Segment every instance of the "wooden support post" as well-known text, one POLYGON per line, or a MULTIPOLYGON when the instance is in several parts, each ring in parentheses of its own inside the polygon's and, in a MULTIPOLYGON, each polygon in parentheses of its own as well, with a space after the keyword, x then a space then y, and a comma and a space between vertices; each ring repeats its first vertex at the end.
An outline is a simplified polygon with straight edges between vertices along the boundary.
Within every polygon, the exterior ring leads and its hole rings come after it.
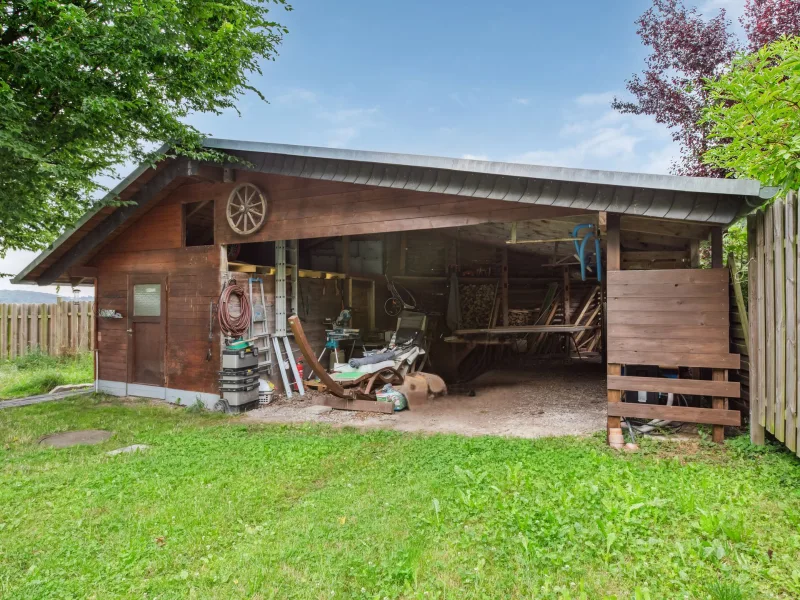
POLYGON ((406 262, 408 241, 406 232, 402 232, 400 235, 399 262, 399 275, 406 275, 406 262))
POLYGON ((689 241, 690 255, 690 262, 689 267, 695 269, 700 268, 700 240, 693 239, 689 241))
MULTIPOLYGON (((606 218, 607 234, 607 271, 617 271, 621 270, 621 236, 620 229, 621 219, 619 214, 609 213, 606 218)), ((619 428, 621 425, 620 417, 616 416, 607 416, 607 434, 614 428, 619 428)), ((622 374, 622 365, 618 364, 607 364, 607 376, 617 376, 622 374)), ((621 390, 607 390, 607 399, 609 403, 621 401, 621 390)))
POLYGON ((564 285, 563 300, 564 324, 568 325, 571 324, 571 283, 569 271, 569 267, 564 267, 563 272, 563 287, 564 285))
POLYGON ((376 282, 373 280, 368 283, 370 284, 368 299, 368 327, 370 332, 376 330, 376 282))
POLYGON ((508 260, 508 248, 503 246, 502 251, 501 278, 501 309, 503 326, 509 326, 509 283, 508 260))
POLYGON ((347 275, 351 274, 350 273, 350 236, 342 236, 341 242, 342 258, 342 272, 347 275))
POLYGON ((8 353, 8 330, 9 326, 8 319, 8 313, 9 307, 5 304, 0 304, 0 360, 6 360, 8 353))
MULTIPOLYGON (((712 440, 716 443, 722 443, 724 440, 724 425, 714 425, 713 427, 712 440)), ((727 398, 721 397, 712 397, 712 408, 717 409, 728 409, 728 402, 727 398)), ((723 369, 712 369, 712 381, 727 381, 727 370, 723 369)))
POLYGON ((712 268, 723 268, 723 254, 722 231, 721 227, 717 226, 712 228, 711 233, 711 240, 712 268))
POLYGON ((764 428, 759 419, 760 407, 764 400, 761 389, 760 381, 763 377, 763 373, 759 367, 758 355, 762 352, 763 340, 759 338, 759 302, 763 303, 763 295, 759 301, 758 295, 759 283, 763 266, 760 262, 758 251, 757 216, 750 214, 747 218, 748 246, 748 306, 749 330, 744 332, 745 336, 749 339, 749 389, 750 411, 750 439, 753 444, 763 445, 765 440, 764 428))

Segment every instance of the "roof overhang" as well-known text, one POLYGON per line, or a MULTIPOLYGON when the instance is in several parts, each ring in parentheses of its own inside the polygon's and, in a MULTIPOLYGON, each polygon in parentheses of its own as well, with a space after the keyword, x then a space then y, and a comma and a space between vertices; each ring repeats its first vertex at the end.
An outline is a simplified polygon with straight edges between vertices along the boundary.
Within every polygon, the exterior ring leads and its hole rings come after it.
MULTIPOLYGON (((759 202, 761 187, 757 181, 703 178, 593 170, 404 154, 228 140, 208 138, 205 147, 225 152, 239 159, 227 165, 234 168, 303 178, 335 181, 448 195, 607 212, 726 226, 759 202)), ((92 243, 83 238, 70 245, 72 238, 94 218, 98 232, 108 236, 126 221, 142 213, 145 205, 176 178, 188 177, 194 172, 185 162, 178 168, 162 168, 158 178, 148 164, 139 166, 78 222, 74 228, 66 232, 11 281, 48 285, 94 249, 102 236, 94 235, 92 243), (106 200, 123 196, 125 191, 145 177, 152 177, 158 183, 147 182, 127 199, 129 204, 116 210, 100 221, 97 214, 107 206, 106 200)))

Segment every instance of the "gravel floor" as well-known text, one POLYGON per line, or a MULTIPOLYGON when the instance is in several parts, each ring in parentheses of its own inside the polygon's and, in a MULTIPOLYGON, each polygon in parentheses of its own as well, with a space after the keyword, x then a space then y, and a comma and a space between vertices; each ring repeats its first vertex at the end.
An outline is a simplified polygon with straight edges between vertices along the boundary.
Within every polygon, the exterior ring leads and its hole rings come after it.
POLYGON ((451 388, 448 396, 436 399, 426 407, 411 411, 404 411, 390 415, 328 409, 313 404, 313 394, 301 400, 296 395, 293 400, 277 399, 270 405, 247 413, 246 419, 268 422, 321 422, 344 426, 376 427, 410 432, 449 433, 468 435, 499 435, 528 438, 567 435, 586 435, 605 428, 606 410, 605 370, 601 364, 575 362, 570 364, 539 363, 511 369, 489 371, 470 384, 451 388))

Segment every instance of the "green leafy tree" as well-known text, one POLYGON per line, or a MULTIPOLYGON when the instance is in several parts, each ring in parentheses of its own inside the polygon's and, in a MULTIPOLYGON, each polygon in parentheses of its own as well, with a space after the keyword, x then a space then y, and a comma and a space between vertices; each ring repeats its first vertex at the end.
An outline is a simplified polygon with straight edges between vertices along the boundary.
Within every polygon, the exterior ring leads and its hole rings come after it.
POLYGON ((777 186, 786 191, 800 187, 800 37, 783 37, 752 54, 739 56, 728 71, 717 79, 709 79, 706 84, 711 101, 703 112, 703 121, 711 126, 711 136, 716 142, 704 155, 703 159, 709 165, 729 171, 738 177, 756 179, 769 186, 777 186))
POLYGON ((157 160, 152 149, 168 142, 175 153, 198 158, 215 158, 201 148, 202 132, 184 123, 186 115, 197 112, 216 113, 235 107, 236 100, 247 90, 262 94, 246 82, 249 74, 260 73, 260 60, 273 60, 286 29, 269 18, 272 8, 292 9, 284 0, 73 0, 9 0, 0 11, 0 255, 9 249, 42 249, 89 207, 100 187, 95 180, 113 172, 114 165, 157 160))

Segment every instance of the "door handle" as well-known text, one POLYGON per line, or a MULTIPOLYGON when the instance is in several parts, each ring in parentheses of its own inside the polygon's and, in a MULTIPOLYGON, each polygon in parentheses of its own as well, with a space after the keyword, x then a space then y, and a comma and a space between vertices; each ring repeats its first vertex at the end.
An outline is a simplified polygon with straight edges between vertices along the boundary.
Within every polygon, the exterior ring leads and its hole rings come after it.
POLYGON ((127 333, 131 334, 135 331, 132 329, 127 329, 127 333))

